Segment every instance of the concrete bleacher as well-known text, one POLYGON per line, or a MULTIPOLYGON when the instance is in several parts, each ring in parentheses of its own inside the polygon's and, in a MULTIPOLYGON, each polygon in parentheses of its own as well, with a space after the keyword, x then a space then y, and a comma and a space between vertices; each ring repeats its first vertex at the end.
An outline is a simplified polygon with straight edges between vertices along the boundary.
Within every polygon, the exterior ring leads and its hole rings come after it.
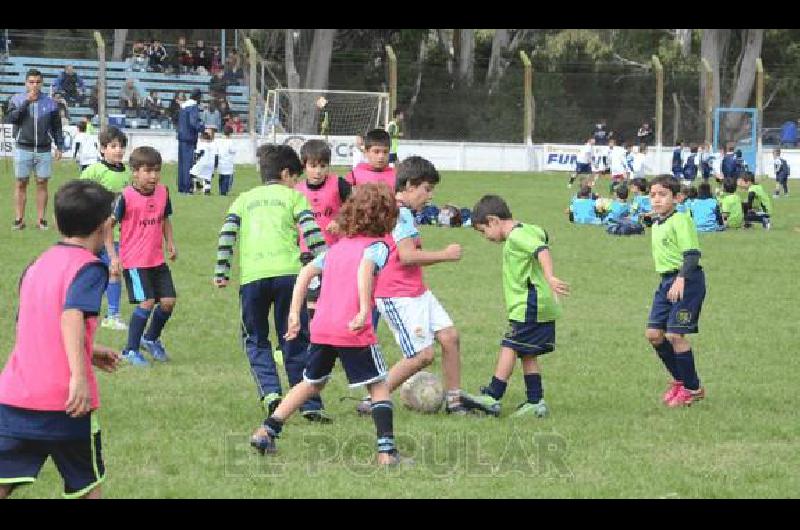
MULTIPOLYGON (((106 106, 108 115, 121 114, 118 101, 120 92, 127 79, 133 79, 143 100, 151 91, 156 91, 162 100, 162 104, 166 109, 177 91, 181 91, 187 95, 198 88, 202 92, 204 101, 208 99, 211 76, 190 74, 172 74, 132 71, 128 61, 106 61, 106 106)), ((98 61, 33 57, 8 57, 0 62, 0 102, 7 100, 13 95, 24 91, 25 73, 32 68, 38 69, 43 75, 43 92, 51 94, 51 88, 66 64, 72 64, 74 69, 83 80, 85 85, 84 98, 86 104, 91 89, 96 86, 98 75, 98 61)), ((248 87, 241 85, 229 85, 226 92, 232 113, 240 115, 245 123, 248 110, 248 87)), ((93 111, 87 106, 69 106, 70 123, 75 124, 84 116, 92 117, 93 111)))

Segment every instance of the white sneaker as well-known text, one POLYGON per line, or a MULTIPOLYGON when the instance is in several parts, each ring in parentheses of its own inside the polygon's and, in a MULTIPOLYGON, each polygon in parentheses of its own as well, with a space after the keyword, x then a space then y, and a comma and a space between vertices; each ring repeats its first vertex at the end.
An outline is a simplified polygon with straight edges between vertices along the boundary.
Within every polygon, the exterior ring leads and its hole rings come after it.
POLYGON ((101 323, 102 327, 111 329, 117 331, 126 331, 128 328, 127 324, 124 323, 118 315, 113 316, 109 316, 103 319, 101 323))

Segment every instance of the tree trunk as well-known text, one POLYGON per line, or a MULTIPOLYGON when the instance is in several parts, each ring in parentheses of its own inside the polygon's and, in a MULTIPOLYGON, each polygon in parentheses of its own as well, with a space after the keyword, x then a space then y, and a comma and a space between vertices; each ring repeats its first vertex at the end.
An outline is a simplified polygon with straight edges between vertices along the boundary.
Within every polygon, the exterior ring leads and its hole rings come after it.
MULTIPOLYGON (((285 29, 285 67, 287 78, 287 85, 289 89, 296 89, 300 87, 300 77, 296 69, 294 55, 295 46, 294 29, 285 29)), ((297 117, 300 115, 296 112, 300 107, 299 97, 297 93, 293 93, 289 95, 289 101, 281 100, 278 101, 278 117, 285 130, 290 133, 294 133, 297 126, 297 117)))
POLYGON ((459 76, 460 80, 470 86, 473 84, 474 66, 475 46, 474 29, 461 29, 459 37, 459 76))
MULTIPOLYGON (((337 29, 315 29, 303 85, 305 89, 327 90, 333 42, 337 29)), ((318 94, 310 93, 303 95, 300 107, 302 111, 301 122, 303 131, 308 133, 317 132, 316 126, 318 111, 315 104, 318 94)))
POLYGON ((417 76, 415 84, 415 89, 405 113, 406 119, 410 119, 413 114, 414 108, 421 90, 421 85, 425 62, 427 55, 426 51, 427 49, 427 45, 426 38, 423 38, 420 43, 418 57, 417 76))
POLYGON ((128 31, 128 29, 114 29, 114 35, 112 57, 112 61, 121 61, 124 59, 125 43, 128 31))
MULTIPOLYGON (((701 57, 707 59, 712 71, 713 84, 712 89, 712 98, 714 107, 720 106, 720 64, 730 36, 730 29, 703 29, 701 40, 701 57)), ((701 85, 701 94, 704 89, 705 80, 701 85)))
POLYGON ((448 39, 444 29, 437 29, 437 34, 440 45, 447 58, 446 66, 447 68, 448 74, 453 75, 453 64, 454 50, 452 45, 452 41, 448 39))
MULTIPOLYGON (((756 74, 756 59, 760 56, 763 43, 764 29, 744 29, 743 31, 741 60, 739 70, 733 85, 732 95, 729 106, 739 108, 748 107, 753 90, 756 74)), ((744 114, 738 113, 728 115, 725 124, 729 136, 738 138, 745 133, 744 129, 747 125, 744 114)))
POLYGON ((688 58, 691 53, 692 35, 692 29, 675 29, 676 35, 675 39, 679 44, 681 48, 681 56, 684 58, 688 58))
POLYGON ((493 37, 491 54, 486 76, 486 84, 490 85, 500 72, 500 62, 504 49, 507 48, 510 40, 510 30, 506 29, 495 29, 495 33, 493 37))
MULTIPOLYGON (((490 96, 496 90, 506 71, 511 62, 512 61, 501 55, 498 62, 498 71, 490 83, 488 93, 490 96)), ((530 32, 536 30, 522 29, 518 29, 516 32, 510 42, 507 46, 506 53, 508 56, 512 56, 524 41, 527 36, 530 32)))

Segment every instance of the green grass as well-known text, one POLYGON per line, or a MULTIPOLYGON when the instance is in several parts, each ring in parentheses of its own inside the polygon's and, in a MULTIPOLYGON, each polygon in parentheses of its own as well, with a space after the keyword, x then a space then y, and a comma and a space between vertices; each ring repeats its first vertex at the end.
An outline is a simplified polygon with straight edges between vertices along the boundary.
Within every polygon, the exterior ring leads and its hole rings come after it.
MULTIPOLYGON (((699 372, 709 395, 700 405, 684 410, 668 410, 658 402, 666 382, 665 371, 642 335, 657 277, 653 270, 649 237, 615 238, 594 227, 577 227, 566 222, 563 212, 569 197, 563 173, 445 173, 434 202, 470 206, 485 192, 506 196, 517 219, 543 225, 550 234, 556 275, 572 284, 572 297, 565 299, 556 352, 542 358, 545 392, 553 414, 544 421, 416 415, 397 406, 394 425, 401 449, 417 457, 415 468, 384 472, 364 464, 373 454, 374 428, 370 420, 355 416, 353 402, 339 397, 361 395, 347 390, 340 367, 323 396, 336 423, 321 427, 294 416, 285 427, 276 457, 260 458, 245 445, 250 432, 263 418, 240 340, 236 285, 221 291, 211 286, 218 228, 231 198, 173 196, 175 233, 180 257, 172 267, 179 303, 163 337, 174 361, 145 371, 126 366, 114 375, 100 374, 104 452, 108 473, 104 494, 114 498, 479 497, 788 497, 800 492, 800 428, 795 407, 800 378, 797 344, 799 198, 778 201, 772 231, 750 230, 700 236, 708 286, 699 335, 691 336, 699 372), (551 445, 557 458, 546 458, 551 445)), ((451 315, 462 337, 463 387, 474 392, 489 381, 506 322, 500 282, 501 246, 485 241, 473 230, 423 227, 426 249, 457 241, 465 247, 462 262, 426 268, 426 280, 451 315)), ((58 238, 56 233, 33 230, 33 190, 29 190, 28 230, 12 233, 12 180, 9 162, 0 180, 1 264, 0 360, 4 362, 13 345, 17 279, 24 266, 58 238)), ((61 481, 52 462, 47 463, 35 485, 17 491, 20 498, 60 496, 61 481)), ((506 412, 524 400, 524 387, 519 370, 513 375, 504 404, 506 412)), ((379 337, 389 363, 399 359, 399 351, 383 323, 379 337)), ((239 168, 234 193, 257 184, 253 168, 239 168)), ((76 175, 75 165, 62 161, 50 189, 76 175)), ((97 341, 122 348, 126 334, 101 330, 97 341)), ((175 190, 175 166, 167 166, 162 179, 175 190)), ((123 316, 128 319, 132 306, 124 305, 123 316)), ((438 359, 431 370, 441 372, 438 359)))

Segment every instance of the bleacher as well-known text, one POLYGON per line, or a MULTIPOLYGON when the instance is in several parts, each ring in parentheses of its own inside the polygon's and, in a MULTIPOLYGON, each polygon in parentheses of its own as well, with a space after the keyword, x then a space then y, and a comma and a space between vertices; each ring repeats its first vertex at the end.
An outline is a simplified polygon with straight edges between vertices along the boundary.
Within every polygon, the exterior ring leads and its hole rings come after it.
MULTIPOLYGON (((176 92, 181 91, 188 95, 194 90, 199 89, 203 94, 204 101, 208 99, 211 75, 179 74, 131 71, 129 61, 106 61, 106 106, 108 115, 121 114, 118 100, 121 89, 128 79, 133 79, 138 90, 143 99, 152 91, 157 91, 164 107, 168 107, 176 92)), ((24 81, 26 72, 32 68, 38 69, 43 75, 43 92, 49 95, 55 81, 64 69, 65 64, 72 64, 75 70, 84 82, 84 105, 88 104, 88 95, 96 85, 98 76, 98 61, 33 57, 8 57, 0 62, 0 102, 4 102, 15 94, 25 91, 24 81)), ((227 89, 227 98, 233 114, 241 116, 242 121, 247 122, 249 87, 241 85, 229 85, 227 89)), ((76 124, 84 116, 92 117, 93 113, 89 106, 69 106, 70 124, 76 124)), ((146 126, 146 120, 137 120, 142 126, 146 126)))

